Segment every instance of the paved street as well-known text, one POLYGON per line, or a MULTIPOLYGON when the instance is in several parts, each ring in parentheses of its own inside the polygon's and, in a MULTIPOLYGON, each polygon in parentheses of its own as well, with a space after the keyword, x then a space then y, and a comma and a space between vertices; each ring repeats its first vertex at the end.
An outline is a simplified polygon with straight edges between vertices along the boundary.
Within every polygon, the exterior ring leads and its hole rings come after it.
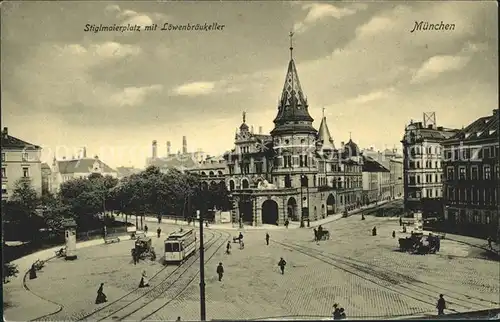
MULTIPOLYGON (((332 305, 336 302, 346 309, 348 318, 369 319, 416 315, 435 314, 435 304, 439 293, 443 293, 448 302, 448 313, 469 311, 500 306, 499 301, 498 262, 477 258, 478 252, 467 245, 447 240, 442 240, 441 251, 436 255, 412 255, 397 251, 397 238, 402 235, 397 218, 380 218, 369 216, 361 222, 359 214, 322 225, 332 233, 331 240, 317 244, 312 241, 312 229, 270 230, 271 245, 265 246, 265 231, 245 231, 245 250, 238 249, 237 244, 233 244, 232 254, 226 255, 222 246, 206 264, 207 319, 239 319, 288 318, 318 319, 331 317, 332 305), (225 273, 223 282, 218 282, 215 272, 218 261, 224 263, 225 273), (280 274, 277 264, 281 255, 287 262, 284 276, 280 274), (371 237, 371 230, 376 225, 379 236, 371 237), (397 230, 396 240, 390 236, 393 230, 397 230)), ((45 319, 56 320, 81 318, 105 304, 93 305, 99 283, 105 282, 105 292, 111 302, 136 288, 143 268, 151 277, 163 267, 159 263, 142 262, 134 267, 129 254, 133 242, 124 241, 117 244, 97 246, 80 250, 78 260, 74 262, 59 260, 49 262, 36 280, 28 281, 28 285, 32 291, 63 306, 62 311, 45 319)), ((139 310, 126 309, 111 315, 120 318, 126 314, 129 320, 173 320, 180 316, 185 320, 199 320, 199 289, 196 264, 182 277, 178 277, 177 286, 170 288, 156 300, 154 296, 146 296, 151 303, 139 310), (175 296, 182 290, 181 296, 175 296)), ((206 235, 207 241, 222 235, 215 245, 207 250, 206 261, 212 255, 218 244, 223 245, 230 235, 237 233, 208 230, 206 235)), ((152 287, 174 268, 170 267, 151 281, 152 287)), ((21 316, 11 316, 5 311, 9 320, 27 320, 21 316)), ((161 240, 154 239, 156 249, 161 249, 161 240)), ((155 230, 157 225, 151 225, 149 230, 155 230)), ((106 312, 113 313, 110 307, 106 312)))

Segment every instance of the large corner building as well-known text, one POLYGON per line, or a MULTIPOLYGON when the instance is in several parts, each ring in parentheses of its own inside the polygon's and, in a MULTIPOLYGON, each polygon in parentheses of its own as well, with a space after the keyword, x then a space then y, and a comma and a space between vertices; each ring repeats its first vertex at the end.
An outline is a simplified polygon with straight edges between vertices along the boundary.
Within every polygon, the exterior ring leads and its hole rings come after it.
POLYGON ((284 85, 279 101, 277 114, 274 120, 274 128, 269 135, 254 134, 246 123, 245 115, 236 135, 234 149, 224 155, 228 169, 226 183, 233 197, 233 222, 242 222, 253 225, 270 224, 282 225, 286 219, 293 221, 317 220, 338 212, 355 208, 361 206, 362 188, 362 160, 358 146, 351 140, 337 150, 335 146, 324 116, 317 131, 313 126, 313 119, 309 113, 309 105, 300 83, 293 56, 289 62, 284 85))

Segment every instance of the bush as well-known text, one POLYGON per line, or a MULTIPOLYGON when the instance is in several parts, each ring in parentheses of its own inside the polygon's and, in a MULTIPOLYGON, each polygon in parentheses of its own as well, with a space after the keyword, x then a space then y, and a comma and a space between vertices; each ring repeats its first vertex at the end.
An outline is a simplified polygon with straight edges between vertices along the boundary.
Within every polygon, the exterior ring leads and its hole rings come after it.
POLYGON ((8 278, 14 276, 15 278, 19 272, 17 265, 9 263, 4 263, 3 270, 3 283, 7 283, 8 282, 8 278))

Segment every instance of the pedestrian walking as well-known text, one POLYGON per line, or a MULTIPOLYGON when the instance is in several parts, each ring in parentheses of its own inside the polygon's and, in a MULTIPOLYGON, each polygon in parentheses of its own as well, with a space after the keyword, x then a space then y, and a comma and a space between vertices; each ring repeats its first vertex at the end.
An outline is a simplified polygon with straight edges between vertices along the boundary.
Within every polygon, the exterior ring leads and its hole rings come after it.
POLYGON ((396 236, 396 234, 394 230, 392 233, 392 237, 395 238, 396 236))
POLYGON ((244 243, 241 239, 240 244, 240 250, 244 249, 244 243))
POLYGON ((181 317, 179 315, 176 320, 177 321, 181 321, 181 317))
POLYGON ((289 220, 287 219, 286 218, 284 225, 285 223, 285 227, 288 228, 289 224, 289 220))
POLYGON ((492 239, 490 235, 487 239, 489 249, 491 250, 492 248, 492 239))
POLYGON ((231 252, 231 245, 230 241, 228 241, 226 247, 226 254, 230 254, 231 252))
POLYGON ((147 236, 148 231, 148 227, 146 224, 144 227, 144 231, 147 236))
POLYGON ((373 227, 372 232, 372 236, 376 236, 377 235, 377 231, 376 227, 373 227))
POLYGON ((402 226, 403 225, 402 221, 402 217, 400 217, 399 220, 399 225, 402 226))
POLYGON ((286 264, 286 261, 282 258, 284 257, 281 257, 279 262, 278 265, 280 268, 282 276, 284 273, 285 268, 286 264))
POLYGON ((132 250, 132 254, 134 265, 136 265, 138 261, 138 253, 136 249, 134 247, 132 250))
POLYGON ((34 262, 31 267, 29 272, 29 276, 30 280, 38 278, 37 277, 36 270, 34 262))
POLYGON ((161 232, 161 228, 158 227, 157 232, 157 238, 160 238, 161 232))
POLYGON ((406 227, 407 226, 403 225, 403 233, 406 233, 407 231, 406 227))
POLYGON ((443 294, 440 294, 437 303, 436 307, 438 311, 438 315, 444 315, 444 309, 446 309, 446 302, 443 294))
POLYGON ((107 298, 103 291, 103 289, 104 283, 101 283, 99 288, 97 292, 97 296, 96 299, 95 304, 100 304, 106 302, 107 302, 107 298))
POLYGON ((219 281, 221 281, 223 276, 224 270, 222 263, 220 262, 218 266, 217 267, 216 271, 218 275, 219 281))
POLYGON ((270 237, 268 233, 266 233, 266 238, 265 236, 266 241, 266 245, 269 245, 269 241, 270 237))
POLYGON ((142 273, 141 279, 140 281, 139 288, 148 287, 149 285, 149 283, 147 277, 147 275, 145 269, 142 273))
POLYGON ((340 308, 339 311, 340 319, 346 319, 346 314, 344 310, 344 308, 340 308))
POLYGON ((335 320, 339 320, 340 318, 340 311, 338 307, 338 305, 336 302, 333 306, 334 310, 332 314, 333 315, 333 319, 335 320))
POLYGON ((361 216, 361 220, 365 220, 365 217, 363 213, 361 216))

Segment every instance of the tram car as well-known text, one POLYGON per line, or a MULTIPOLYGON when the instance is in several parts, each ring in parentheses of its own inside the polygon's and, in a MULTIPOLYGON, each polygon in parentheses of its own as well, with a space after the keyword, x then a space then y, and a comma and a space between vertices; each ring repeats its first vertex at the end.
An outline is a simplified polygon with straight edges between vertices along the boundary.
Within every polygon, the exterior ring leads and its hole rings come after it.
POLYGON ((177 232, 171 233, 164 242, 165 246, 164 265, 175 263, 179 264, 183 263, 188 257, 195 253, 196 249, 196 235, 194 230, 186 230, 188 231, 177 232))

